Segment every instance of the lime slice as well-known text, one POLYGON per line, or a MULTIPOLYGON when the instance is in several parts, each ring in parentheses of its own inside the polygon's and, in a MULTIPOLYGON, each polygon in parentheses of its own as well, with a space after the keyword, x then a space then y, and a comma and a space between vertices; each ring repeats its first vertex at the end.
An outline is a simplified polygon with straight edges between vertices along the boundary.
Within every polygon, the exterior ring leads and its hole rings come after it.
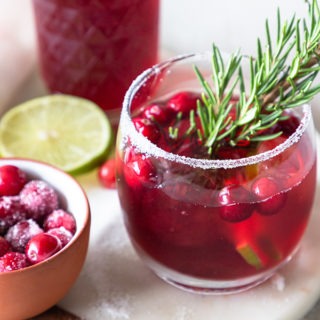
POLYGON ((246 243, 245 243, 238 246, 237 247, 237 251, 248 264, 256 268, 257 269, 261 269, 263 266, 263 264, 259 256, 258 255, 250 245, 246 243))
POLYGON ((13 108, 6 112, 0 120, 0 154, 4 157, 20 157, 29 158, 46 162, 72 174, 77 174, 86 172, 100 164, 106 158, 112 143, 112 130, 108 119, 104 112, 95 104, 88 100, 68 95, 59 94, 45 96, 28 101, 13 108))

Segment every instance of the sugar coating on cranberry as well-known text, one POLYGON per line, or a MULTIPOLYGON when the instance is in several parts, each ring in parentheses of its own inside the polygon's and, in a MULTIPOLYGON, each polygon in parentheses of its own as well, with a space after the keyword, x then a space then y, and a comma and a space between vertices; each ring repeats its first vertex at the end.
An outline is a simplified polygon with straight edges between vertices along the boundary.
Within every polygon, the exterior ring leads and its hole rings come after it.
POLYGON ((11 245, 14 250, 20 252, 24 252, 26 246, 29 240, 36 235, 40 233, 43 233, 43 229, 39 226, 37 222, 32 219, 27 219, 29 220, 24 220, 20 221, 11 227, 10 227, 5 236, 5 238, 11 245))
POLYGON ((18 196, 2 196, 4 197, 0 197, 0 235, 3 235, 8 229, 10 227, 19 221, 25 219, 26 217, 26 212, 20 201, 20 197, 18 196))
POLYGON ((76 229, 76 222, 74 217, 68 212, 62 209, 58 209, 56 210, 55 210, 47 216, 46 217, 44 221, 43 226, 44 230, 47 231, 50 229, 56 228, 63 227, 68 230, 73 234, 75 233, 76 229))
POLYGON ((0 273, 23 268, 35 263, 41 262, 52 255, 70 242, 76 230, 76 221, 72 214, 62 209, 59 205, 59 195, 47 182, 40 180, 27 180, 27 176, 25 172, 14 166, 4 166, 0 168, 0 184, 6 180, 8 190, 4 190, 1 194, 1 187, 6 188, 4 184, 0 185, 0 273), (10 187, 13 191, 14 187, 16 192, 10 191, 10 187), (49 231, 45 233, 44 228, 49 231))
POLYGON ((28 214, 28 217, 38 221, 48 214, 52 212, 53 210, 58 209, 59 203, 58 199, 58 195, 54 189, 50 185, 43 181, 39 180, 32 180, 26 184, 20 193, 21 203, 25 208, 28 214))
POLYGON ((17 167, 12 165, 2 165, 4 166, 0 166, 0 195, 3 196, 10 196, 17 195, 21 190, 27 181, 27 177, 25 172, 17 167))
POLYGON ((47 231, 47 233, 56 236, 60 240, 62 247, 66 246, 71 240, 73 236, 73 235, 70 231, 63 227, 58 227, 60 228, 54 228, 47 231))
POLYGON ((21 269, 27 267, 29 264, 27 260, 26 256, 24 253, 16 252, 8 252, 0 258, 0 272, 7 272, 21 269))
POLYGON ((61 249, 62 245, 60 241, 56 236, 46 233, 41 233, 31 238, 27 244, 25 249, 25 253, 29 262, 32 264, 35 264, 43 261, 50 257, 61 249))
POLYGON ((9 242, 3 237, 0 236, 0 257, 7 253, 7 252, 11 251, 11 246, 9 242))

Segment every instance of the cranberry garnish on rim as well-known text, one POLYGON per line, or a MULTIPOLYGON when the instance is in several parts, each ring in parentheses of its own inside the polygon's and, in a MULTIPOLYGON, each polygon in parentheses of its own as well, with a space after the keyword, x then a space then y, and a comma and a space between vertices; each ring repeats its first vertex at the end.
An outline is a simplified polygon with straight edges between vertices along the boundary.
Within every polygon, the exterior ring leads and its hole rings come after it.
POLYGON ((24 172, 17 167, 12 165, 2 165, 4 166, 0 166, 0 196, 10 196, 17 195, 21 190, 27 181, 27 178, 25 172, 24 172))
POLYGON ((239 222, 244 220, 248 218, 252 215, 253 210, 253 206, 250 202, 250 199, 252 199, 251 193, 242 186, 235 185, 231 185, 223 188, 219 193, 218 199, 221 206, 219 211, 221 219, 231 222, 239 222))

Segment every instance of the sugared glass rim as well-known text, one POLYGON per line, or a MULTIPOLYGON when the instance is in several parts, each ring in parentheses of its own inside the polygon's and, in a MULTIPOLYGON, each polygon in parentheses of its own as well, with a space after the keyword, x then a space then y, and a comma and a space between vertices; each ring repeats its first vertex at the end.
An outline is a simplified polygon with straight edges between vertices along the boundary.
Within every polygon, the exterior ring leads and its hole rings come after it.
POLYGON ((295 132, 282 143, 275 147, 275 148, 259 154, 239 159, 198 159, 179 155, 168 152, 160 148, 136 130, 132 121, 130 114, 130 108, 132 99, 136 93, 152 74, 160 74, 161 71, 176 62, 190 58, 199 58, 207 56, 209 52, 196 53, 177 56, 160 63, 142 72, 132 83, 126 93, 124 98, 120 121, 121 127, 121 138, 120 145, 121 149, 127 143, 129 138, 131 144, 147 157, 158 157, 170 161, 187 165, 191 167, 205 169, 216 169, 221 168, 228 169, 252 165, 262 162, 274 157, 283 152, 294 144, 298 142, 306 130, 312 118, 312 114, 310 105, 306 104, 295 108, 302 108, 303 114, 300 123, 295 132))

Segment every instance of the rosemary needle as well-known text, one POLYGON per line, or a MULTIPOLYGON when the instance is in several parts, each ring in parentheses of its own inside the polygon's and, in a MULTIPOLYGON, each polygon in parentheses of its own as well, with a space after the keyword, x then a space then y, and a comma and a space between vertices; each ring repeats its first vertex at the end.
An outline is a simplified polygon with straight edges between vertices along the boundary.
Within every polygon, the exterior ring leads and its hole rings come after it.
POLYGON ((280 10, 277 11, 277 32, 275 41, 272 41, 268 20, 265 25, 267 42, 264 49, 260 39, 257 39, 257 50, 256 57, 248 57, 250 68, 250 74, 249 89, 245 84, 241 63, 244 56, 238 52, 231 55, 228 61, 224 61, 220 51, 214 44, 212 50, 212 67, 211 84, 206 80, 195 65, 194 69, 203 89, 202 97, 198 102, 196 114, 200 119, 201 128, 195 127, 194 112, 190 116, 190 127, 188 134, 201 131, 202 142, 212 154, 218 149, 222 142, 228 142, 231 146, 235 146, 241 141, 257 141, 273 139, 282 133, 265 134, 267 128, 274 126, 282 117, 284 110, 301 105, 311 100, 320 90, 320 84, 313 86, 313 82, 320 69, 320 10, 316 0, 312 0, 312 2, 306 1, 308 8, 308 19, 300 20, 294 16, 288 21, 282 22, 280 10), (236 87, 241 91, 237 102, 231 101, 236 87), (236 109, 235 118, 231 118, 230 113, 232 108, 236 109))

